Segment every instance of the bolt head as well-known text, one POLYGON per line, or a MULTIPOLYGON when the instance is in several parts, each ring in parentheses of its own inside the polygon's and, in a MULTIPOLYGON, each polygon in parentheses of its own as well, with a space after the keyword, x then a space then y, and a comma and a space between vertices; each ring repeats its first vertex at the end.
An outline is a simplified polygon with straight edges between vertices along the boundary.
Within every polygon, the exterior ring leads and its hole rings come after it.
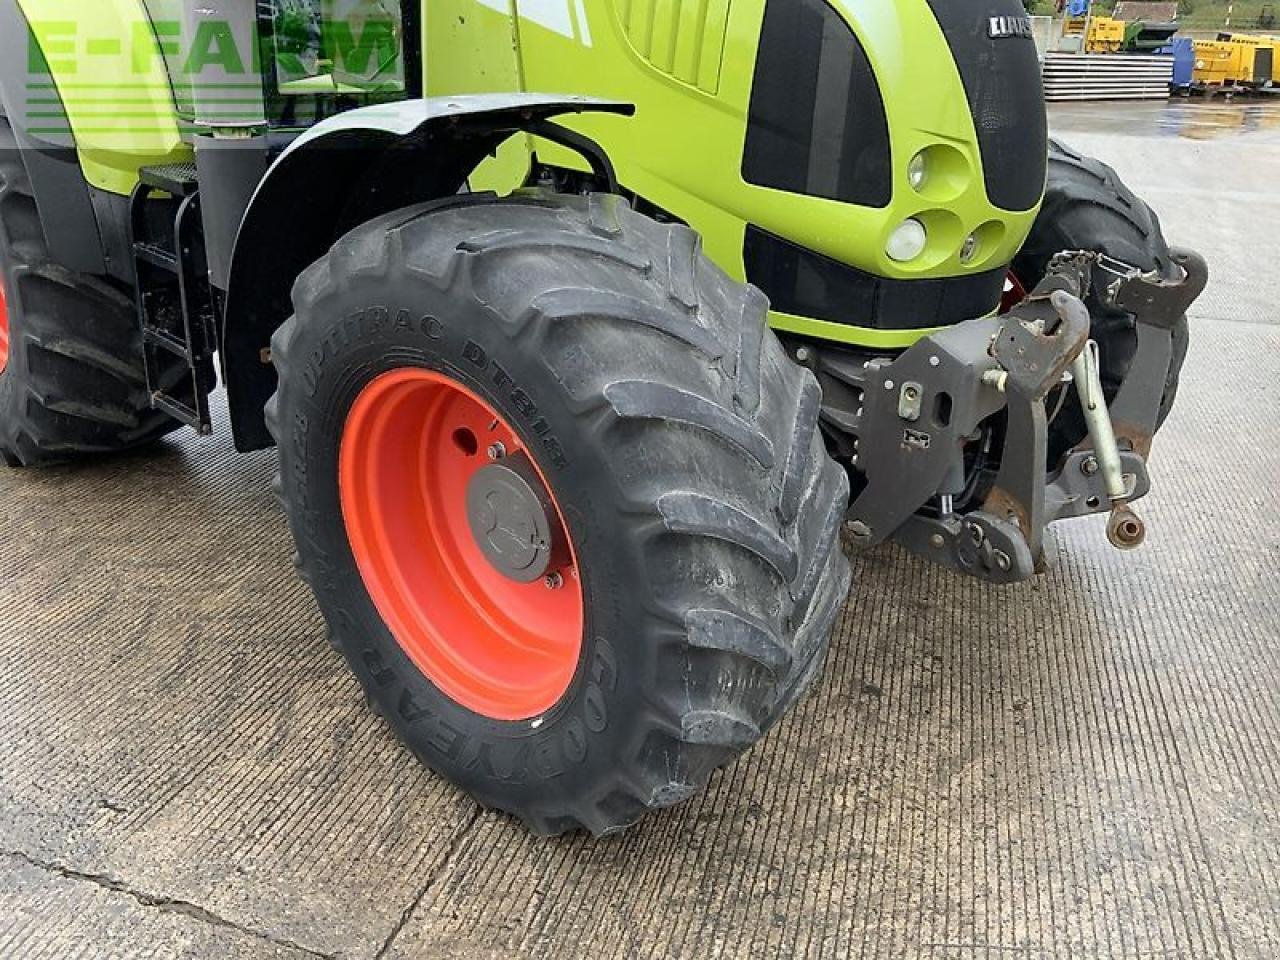
POLYGON ((796 350, 796 360, 802 363, 807 362, 811 356, 811 351, 806 347, 801 347, 796 350))
POLYGON ((1093 476, 1099 471, 1099 464, 1095 456, 1088 456, 1081 461, 1080 466, 1081 472, 1087 476, 1093 476))
POLYGON ((489 460, 494 461, 498 460, 506 456, 506 450, 505 446, 502 442, 498 441, 489 445, 487 449, 487 455, 489 460))
POLYGON ((863 539, 870 537, 872 533, 871 528, 864 522, 860 520, 850 520, 846 525, 850 534, 856 538, 863 539))
POLYGON ((1002 571, 1007 572, 1011 567, 1011 558, 1004 552, 998 550, 994 552, 994 559, 997 567, 1002 571))
POLYGON ((933 548, 942 548, 945 544, 945 539, 940 533, 935 533, 930 538, 930 543, 933 548))
POLYGON ((895 388, 895 383, 891 378, 885 381, 884 385, 887 390, 891 390, 895 388))
POLYGON ((563 577, 558 571, 547 574, 544 580, 545 586, 549 589, 560 589, 563 585, 563 577))

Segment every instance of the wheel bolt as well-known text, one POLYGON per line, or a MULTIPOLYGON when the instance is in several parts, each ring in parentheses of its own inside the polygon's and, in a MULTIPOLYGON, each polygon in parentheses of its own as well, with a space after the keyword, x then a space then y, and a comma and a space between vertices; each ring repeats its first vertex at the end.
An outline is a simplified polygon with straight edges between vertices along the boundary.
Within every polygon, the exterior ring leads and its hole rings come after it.
POLYGON ((863 520, 850 520, 846 522, 846 528, 853 537, 860 539, 866 539, 872 536, 872 529, 863 520))
POLYGON ((506 450, 505 446, 502 442, 498 441, 489 445, 487 449, 487 456, 492 461, 498 460, 506 456, 506 450))
POLYGON ((563 577, 558 571, 548 574, 544 579, 545 586, 549 589, 560 589, 563 585, 563 577))

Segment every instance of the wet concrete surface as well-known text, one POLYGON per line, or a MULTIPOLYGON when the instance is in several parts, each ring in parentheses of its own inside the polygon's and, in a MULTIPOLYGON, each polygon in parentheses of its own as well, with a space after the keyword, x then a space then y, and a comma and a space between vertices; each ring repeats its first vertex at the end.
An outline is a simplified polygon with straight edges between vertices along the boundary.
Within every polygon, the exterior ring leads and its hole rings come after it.
MULTIPOLYGON (((1054 110, 1055 127, 1081 149, 1102 154, 1161 208, 1169 234, 1209 254, 1216 278, 1192 316, 1194 340, 1179 404, 1155 450, 1156 490, 1139 506, 1152 532, 1136 554, 1112 552, 1096 518, 1060 527, 1061 562, 1033 584, 997 590, 925 566, 890 546, 863 559, 820 684, 758 748, 714 778, 707 793, 611 841, 534 839, 417 766, 366 707, 291 567, 285 525, 267 489, 273 454, 235 455, 228 438, 171 440, 159 456, 41 473, 0 472, 0 957, 583 957, 1138 958, 1280 957, 1280 595, 1274 587, 1280 564, 1280 274, 1266 261, 1280 221, 1280 143, 1274 134, 1242 127, 1205 138, 1180 136, 1146 106, 1054 110)), ((1215 103, 1213 127, 1231 126, 1215 103)))
POLYGON ((1238 99, 1231 102, 1179 98, 1168 102, 1121 104, 1093 103, 1052 105, 1050 113, 1053 134, 1080 151, 1104 158, 1158 211, 1169 241, 1198 249, 1212 256, 1212 281, 1195 308, 1198 316, 1266 323, 1277 322, 1277 253, 1280 249, 1280 94, 1238 99))

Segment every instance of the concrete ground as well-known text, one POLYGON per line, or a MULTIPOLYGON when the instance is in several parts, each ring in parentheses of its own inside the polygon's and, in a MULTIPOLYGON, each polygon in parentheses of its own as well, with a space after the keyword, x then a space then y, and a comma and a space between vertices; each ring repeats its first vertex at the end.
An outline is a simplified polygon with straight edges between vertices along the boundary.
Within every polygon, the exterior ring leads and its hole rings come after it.
POLYGON ((1048 576, 1018 588, 989 588, 923 565, 891 546, 863 559, 818 688, 756 750, 714 778, 706 794, 611 841, 534 839, 419 767, 367 710, 355 683, 326 643, 311 597, 293 575, 284 522, 267 489, 274 455, 235 456, 228 438, 173 440, 159 457, 38 473, 0 473, 0 957, 615 957, 1103 958, 1272 958, 1280 956, 1280 452, 1280 275, 1274 267, 1280 219, 1280 103, 1085 106, 1054 110, 1054 127, 1078 147, 1105 156, 1161 209, 1169 235, 1210 255, 1215 278, 1191 320, 1194 338, 1180 402, 1155 451, 1155 492, 1139 506, 1152 531, 1144 549, 1123 557, 1106 546, 1100 519, 1060 527, 1062 561, 1048 576))

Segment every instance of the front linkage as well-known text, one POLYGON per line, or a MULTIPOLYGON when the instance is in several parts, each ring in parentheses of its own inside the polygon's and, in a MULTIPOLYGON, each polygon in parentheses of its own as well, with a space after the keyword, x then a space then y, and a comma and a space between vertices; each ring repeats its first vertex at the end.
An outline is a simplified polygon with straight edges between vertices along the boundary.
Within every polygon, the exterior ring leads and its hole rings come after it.
POLYGON ((1060 253, 1029 297, 1005 315, 977 319, 927 335, 896 358, 865 359, 823 351, 815 365, 827 399, 823 412, 828 428, 852 439, 852 465, 865 481, 848 509, 847 526, 856 548, 868 549, 890 538, 930 560, 994 583, 1017 582, 1045 568, 1049 524, 1056 520, 1109 511, 1108 537, 1120 549, 1138 546, 1146 528, 1129 506, 1151 487, 1146 465, 1173 354, 1172 327, 1206 286, 1207 266, 1199 254, 1171 251, 1182 276, 1172 282, 1093 252, 1060 253), (1090 315, 1082 300, 1096 269, 1116 277, 1107 290, 1107 301, 1136 315, 1137 345, 1130 371, 1108 409, 1099 375, 1096 345, 1089 339, 1090 315), (1051 399, 1061 403, 1067 378, 1074 381, 1090 435, 1047 475, 1047 429, 1051 399), (836 397, 857 397, 856 404, 831 402, 836 397))

